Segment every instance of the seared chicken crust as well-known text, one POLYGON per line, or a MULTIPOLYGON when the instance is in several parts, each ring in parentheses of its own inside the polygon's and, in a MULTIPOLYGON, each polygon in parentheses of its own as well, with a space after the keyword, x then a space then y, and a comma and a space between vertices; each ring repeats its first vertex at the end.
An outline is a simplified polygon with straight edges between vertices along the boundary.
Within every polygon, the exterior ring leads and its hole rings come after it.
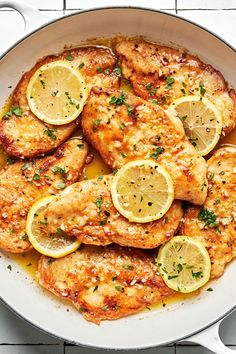
POLYGON ((132 160, 139 159, 153 159, 165 167, 171 176, 174 184, 175 194, 176 199, 186 200, 196 204, 202 204, 205 200, 207 194, 206 161, 198 154, 185 135, 182 124, 178 118, 168 116, 161 108, 132 94, 123 92, 118 90, 112 90, 101 91, 94 88, 91 92, 82 114, 82 127, 87 139, 99 152, 106 163, 114 169, 120 168, 123 165, 132 160), (123 104, 113 104, 114 100, 121 99, 123 96, 123 104))
POLYGON ((182 214, 181 202, 176 200, 164 217, 155 221, 143 224, 130 222, 119 213, 113 205, 111 197, 110 186, 113 176, 107 175, 102 178, 79 182, 66 189, 61 196, 47 206, 44 212, 44 216, 47 220, 48 224, 46 226, 48 234, 56 232, 60 228, 68 235, 77 237, 79 241, 86 244, 101 245, 107 245, 113 242, 125 246, 129 246, 148 249, 157 247, 170 239, 174 234, 179 224, 182 214))
POLYGON ((27 99, 26 94, 27 87, 30 80, 34 73, 43 65, 58 60, 63 60, 67 61, 68 55, 71 63, 76 63, 76 65, 81 67, 81 73, 85 76, 87 84, 93 86, 93 85, 107 87, 118 86, 118 77, 110 74, 116 62, 115 58, 110 49, 93 46, 89 46, 70 50, 58 55, 53 55, 46 57, 41 60, 28 72, 23 75, 13 93, 12 100, 12 106, 20 107, 23 113, 21 117, 13 114, 8 120, 2 119, 0 126, 0 141, 7 152, 12 155, 19 157, 30 158, 45 154, 56 148, 72 134, 76 127, 76 121, 60 126, 55 126, 45 123, 37 118, 30 110, 27 99), (100 75, 98 72, 98 67, 102 72, 100 75))
POLYGON ((206 247, 210 256, 212 265, 211 272, 211 278, 216 278, 222 275, 226 264, 232 260, 236 255, 236 146, 225 146, 216 151, 208 161, 208 181, 209 179, 208 195, 203 207, 189 206, 186 211, 180 228, 181 234, 193 237, 203 243, 206 247), (213 213, 216 218, 215 222, 209 215, 207 220, 206 210, 213 213), (208 226, 205 224, 211 222, 208 226), (203 219, 205 214, 205 221, 203 219))
POLYGON ((112 245, 108 247, 84 246, 76 252, 58 260, 53 260, 47 257, 42 256, 39 263, 38 272, 38 279, 40 284, 48 290, 61 298, 66 299, 73 303, 82 314, 86 320, 99 324, 101 320, 113 320, 138 312, 147 306, 156 303, 160 300, 172 294, 174 292, 166 286, 162 279, 157 273, 154 258, 149 254, 137 249, 124 248, 112 245))
POLYGON ((236 126, 236 94, 234 90, 229 88, 221 73, 208 64, 203 63, 200 59, 183 51, 160 45, 144 41, 145 40, 122 40, 116 44, 116 52, 121 63, 122 71, 126 79, 130 80, 136 94, 145 99, 156 99, 158 104, 162 105, 165 108, 176 99, 185 95, 191 95, 191 94, 203 96, 209 99, 218 108, 222 115, 223 123, 223 127, 222 136, 227 135, 236 126))
POLYGON ((29 251, 32 247, 25 233, 27 213, 34 202, 42 198, 53 194, 57 194, 65 187, 77 181, 83 168, 88 151, 87 144, 81 140, 74 138, 63 144, 53 155, 43 158, 25 161, 17 161, 0 171, 0 249, 14 253, 19 253, 29 251))

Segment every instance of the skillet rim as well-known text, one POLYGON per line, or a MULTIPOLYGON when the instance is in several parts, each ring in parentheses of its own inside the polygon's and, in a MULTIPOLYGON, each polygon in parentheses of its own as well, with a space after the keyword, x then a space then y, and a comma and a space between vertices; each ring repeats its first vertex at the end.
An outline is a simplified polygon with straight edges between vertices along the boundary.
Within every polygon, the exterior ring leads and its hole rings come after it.
MULTIPOLYGON (((152 8, 148 7, 134 6, 106 6, 102 7, 94 7, 90 9, 80 10, 75 12, 56 19, 49 20, 48 22, 45 17, 46 23, 29 32, 20 39, 13 44, 5 51, 0 56, 0 65, 2 59, 13 49, 22 43, 26 39, 32 35, 52 24, 62 21, 70 17, 79 15, 80 14, 93 12, 103 10, 115 10, 119 9, 147 11, 161 14, 167 16, 173 17, 181 21, 186 22, 208 33, 224 44, 236 54, 236 47, 233 46, 219 35, 215 34, 214 32, 199 24, 176 14, 168 13, 163 10, 159 10, 152 8)), ((69 340, 66 338, 47 331, 47 330, 32 322, 23 315, 19 313, 4 300, 0 293, 0 302, 4 304, 9 310, 23 320, 31 325, 35 328, 46 334, 64 341, 87 348, 102 349, 106 351, 109 350, 114 350, 118 351, 123 350, 137 350, 148 349, 171 344, 187 339, 192 336, 200 333, 209 328, 229 315, 236 309, 236 304, 225 313, 219 317, 215 320, 207 324, 203 327, 185 336, 178 338, 174 340, 168 341, 158 345, 142 346, 130 348, 125 347, 121 347, 117 348, 111 347, 96 346, 85 344, 75 341, 69 340)))

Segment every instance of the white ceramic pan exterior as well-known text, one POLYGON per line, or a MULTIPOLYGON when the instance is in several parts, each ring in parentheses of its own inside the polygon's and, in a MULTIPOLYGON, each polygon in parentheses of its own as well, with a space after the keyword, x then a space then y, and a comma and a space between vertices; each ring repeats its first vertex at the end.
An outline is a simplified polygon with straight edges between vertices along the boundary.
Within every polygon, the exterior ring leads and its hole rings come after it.
MULTIPOLYGON (((44 291, 15 263, 6 256, 1 254, 0 263, 0 297, 12 310, 31 323, 44 331, 73 343, 102 348, 127 349, 137 349, 157 346, 179 341, 184 339, 204 345, 213 351, 221 354, 234 352, 222 345, 218 335, 218 328, 221 320, 234 309, 236 302, 236 288, 235 283, 236 263, 229 264, 225 273, 220 279, 211 284, 213 292, 202 291, 201 295, 192 300, 187 300, 180 304, 176 304, 166 309, 158 309, 148 312, 144 312, 112 322, 107 321, 98 326, 88 322, 72 307, 59 301, 44 291), (7 268, 9 261, 12 265, 12 272, 7 268), (198 333, 214 324, 215 325, 206 331, 198 333)), ((171 45, 175 44, 199 55, 201 59, 219 69, 229 82, 236 88, 236 54, 235 50, 219 38, 193 23, 174 16, 150 9, 121 7, 94 9, 77 13, 50 23, 44 16, 31 7, 22 2, 13 0, 0 1, 0 7, 6 6, 14 8, 20 12, 24 18, 27 31, 44 23, 48 24, 33 32, 7 51, 0 59, 0 107, 11 92, 8 86, 15 86, 23 72, 31 68, 38 59, 46 55, 62 51, 65 44, 76 46, 89 38, 100 37, 111 37, 118 34, 127 35, 144 35, 150 40, 171 45)))

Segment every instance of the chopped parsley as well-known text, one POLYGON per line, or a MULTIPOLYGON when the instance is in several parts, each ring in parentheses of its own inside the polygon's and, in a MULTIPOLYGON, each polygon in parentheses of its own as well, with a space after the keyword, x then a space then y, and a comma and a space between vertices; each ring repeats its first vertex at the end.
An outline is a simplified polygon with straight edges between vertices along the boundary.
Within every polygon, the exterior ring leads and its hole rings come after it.
POLYGON ((13 106, 10 111, 6 112, 4 116, 4 117, 5 120, 9 120, 9 117, 13 115, 19 116, 21 117, 23 113, 23 112, 21 108, 17 106, 13 106))
POLYGON ((152 85, 150 84, 152 83, 147 83, 145 86, 147 90, 151 90, 152 85))
POLYGON ((15 159, 11 158, 7 158, 7 162, 6 160, 7 164, 8 165, 12 165, 15 161, 15 159))
POLYGON ((192 277, 196 279, 200 279, 201 278, 203 273, 201 272, 203 271, 193 272, 192 270, 192 277))
POLYGON ((23 171, 29 168, 30 167, 30 163, 27 163, 25 164, 21 167, 22 172, 23 171))
POLYGON ((85 65, 86 64, 82 63, 79 65, 79 69, 82 69, 85 65))
POLYGON ((118 76, 121 77, 122 75, 122 71, 120 67, 117 67, 113 69, 113 73, 118 76))
POLYGON ((40 179, 40 175, 35 173, 33 177, 34 182, 35 181, 39 181, 40 179))
POLYGON ((58 183, 57 187, 60 189, 64 189, 65 187, 65 183, 63 182, 59 183, 58 183))
POLYGON ((73 60, 73 56, 70 54, 66 56, 65 59, 69 61, 72 61, 73 60))
POLYGON ((204 86, 204 83, 201 81, 199 84, 199 89, 201 96, 204 96, 206 92, 206 90, 204 86))
POLYGON ((213 228, 218 227, 219 223, 217 220, 217 215, 211 210, 207 210, 206 208, 202 207, 198 215, 198 219, 204 222, 204 227, 208 227, 213 228))
POLYGON ((26 233, 20 238, 24 241, 28 240, 28 235, 26 233))
POLYGON ((12 266, 10 264, 7 266, 7 270, 8 268, 11 272, 12 270, 12 266))
POLYGON ((81 148, 79 149, 84 149, 84 144, 77 144, 77 147, 81 148))
POLYGON ((124 92, 125 91, 122 91, 120 96, 116 97, 117 96, 113 96, 110 101, 110 104, 121 105, 123 105, 125 101, 126 96, 124 92))
POLYGON ((165 149, 161 147, 157 147, 155 151, 156 152, 154 152, 149 156, 152 158, 157 159, 159 155, 163 153, 165 150, 165 149))
POLYGON ((97 198, 95 202, 96 205, 99 210, 101 210, 102 198, 101 196, 97 198))
POLYGON ((124 288, 122 286, 118 285, 114 287, 116 288, 115 289, 120 292, 124 292, 124 288))
POLYGON ((44 81, 41 79, 40 82, 43 88, 44 90, 46 86, 46 85, 44 81))
POLYGON ((63 230, 59 227, 58 226, 57 231, 58 235, 61 236, 62 236, 63 230))
POLYGON ((95 121, 94 119, 93 126, 93 132, 96 132, 98 127, 100 126, 101 120, 100 119, 96 119, 95 121))
POLYGON ((49 129, 49 128, 45 130, 44 129, 44 134, 51 138, 52 140, 56 140, 57 138, 58 137, 54 134, 55 130, 53 129, 49 129))
POLYGON ((65 168, 63 167, 56 166, 52 168, 52 170, 55 174, 58 173, 62 175, 64 175, 66 172, 65 168))
POLYGON ((103 69, 99 67, 96 69, 98 73, 102 73, 103 71, 103 69))
POLYGON ((172 89, 172 86, 174 82, 175 81, 173 77, 169 76, 166 78, 166 84, 167 82, 166 87, 168 89, 172 89))
POLYGON ((131 265, 126 264, 122 266, 124 267, 123 268, 127 270, 132 270, 135 268, 131 265))

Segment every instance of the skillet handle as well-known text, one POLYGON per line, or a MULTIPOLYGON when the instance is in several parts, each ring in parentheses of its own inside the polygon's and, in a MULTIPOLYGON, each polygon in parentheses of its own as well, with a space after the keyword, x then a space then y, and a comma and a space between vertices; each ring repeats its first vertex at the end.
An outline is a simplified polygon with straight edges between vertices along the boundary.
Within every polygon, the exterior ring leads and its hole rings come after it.
POLYGON ((19 12, 20 14, 23 18, 25 25, 25 32, 29 32, 34 29, 46 23, 50 20, 45 14, 43 14, 35 8, 25 2, 21 0, 0 0, 0 8, 5 8, 5 7, 13 9, 19 12))
POLYGON ((214 353, 219 354, 236 354, 236 351, 225 346, 223 342, 221 340, 219 334, 219 330, 221 323, 224 319, 223 319, 218 322, 207 329, 197 334, 187 338, 182 342, 191 342, 202 345, 210 350, 214 353))

